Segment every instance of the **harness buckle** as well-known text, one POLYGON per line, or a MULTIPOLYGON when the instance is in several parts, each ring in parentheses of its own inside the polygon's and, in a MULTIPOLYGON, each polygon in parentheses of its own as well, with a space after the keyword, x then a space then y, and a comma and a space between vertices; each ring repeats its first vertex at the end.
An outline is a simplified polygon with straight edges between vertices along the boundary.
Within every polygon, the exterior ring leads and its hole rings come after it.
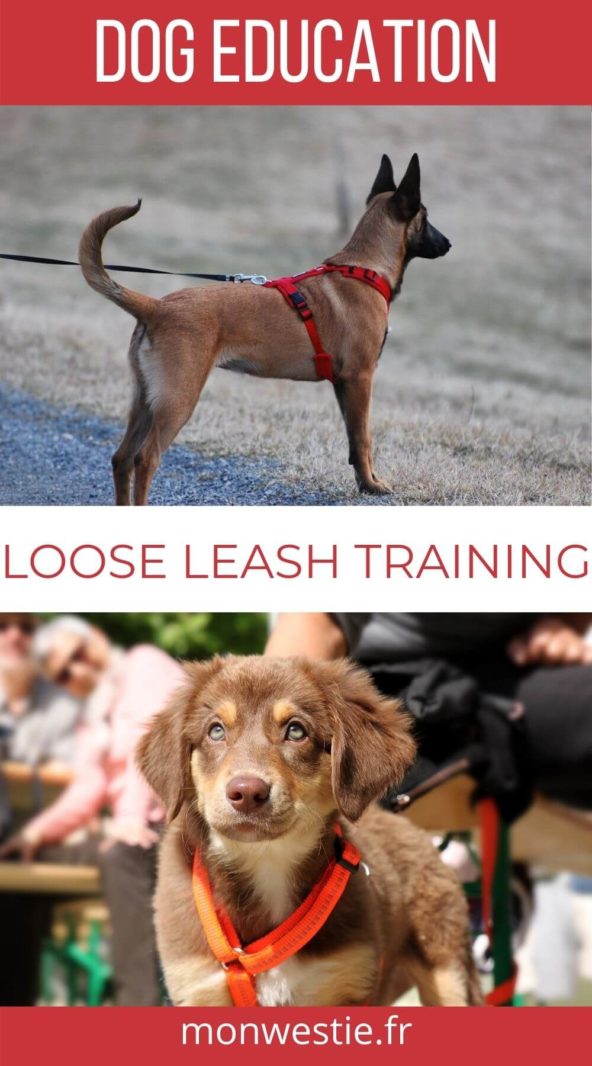
POLYGON ((237 948, 233 947, 232 950, 237 956, 236 960, 231 960, 227 962, 223 961, 220 964, 225 971, 236 970, 237 967, 242 970, 243 968, 240 961, 240 957, 246 954, 246 953, 242 947, 237 948))
POLYGON ((344 852, 346 847, 346 843, 341 836, 336 836, 335 841, 336 862, 350 873, 352 874, 357 872, 360 866, 360 859, 356 862, 352 862, 344 857, 344 852))

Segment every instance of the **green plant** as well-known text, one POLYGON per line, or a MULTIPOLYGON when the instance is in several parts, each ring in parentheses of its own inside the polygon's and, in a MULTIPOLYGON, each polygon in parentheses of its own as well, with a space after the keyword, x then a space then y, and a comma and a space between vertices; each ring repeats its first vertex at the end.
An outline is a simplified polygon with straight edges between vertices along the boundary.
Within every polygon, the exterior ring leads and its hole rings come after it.
POLYGON ((267 633, 267 615, 260 613, 105 613, 84 615, 87 620, 103 629, 116 644, 127 647, 140 643, 153 643, 173 656, 181 658, 206 658, 216 653, 229 653, 244 654, 259 653, 263 650, 267 633))

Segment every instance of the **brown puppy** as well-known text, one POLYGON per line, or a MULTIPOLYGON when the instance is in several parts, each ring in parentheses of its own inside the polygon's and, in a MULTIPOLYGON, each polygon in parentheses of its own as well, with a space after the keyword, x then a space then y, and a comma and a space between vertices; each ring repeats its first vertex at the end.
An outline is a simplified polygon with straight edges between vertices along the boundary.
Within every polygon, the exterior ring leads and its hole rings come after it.
POLYGON ((369 868, 369 877, 361 866, 321 930, 298 954, 256 978, 257 999, 261 1005, 387 1005, 415 984, 425 1005, 468 1005, 482 1002, 469 944, 466 903, 454 874, 441 861, 428 836, 400 816, 392 815, 371 804, 409 767, 415 753, 407 719, 396 702, 380 696, 367 674, 344 661, 333 663, 232 657, 187 665, 187 686, 156 719, 139 746, 139 766, 166 805, 171 823, 162 844, 155 907, 158 944, 168 988, 176 1005, 227 1005, 231 1003, 225 971, 211 953, 192 896, 192 861, 196 846, 208 871, 216 903, 226 908, 243 945, 267 934, 293 913, 319 879, 334 853, 336 817, 369 868))
MULTIPOLYGON (((310 338, 299 316, 288 307, 280 292, 252 284, 221 284, 181 290, 159 300, 134 292, 111 280, 103 267, 101 246, 110 228, 138 213, 140 202, 136 206, 114 208, 98 216, 85 230, 79 248, 80 263, 87 284, 138 319, 128 355, 134 379, 134 393, 126 434, 112 461, 117 504, 128 504, 134 474, 134 502, 146 504, 150 486, 162 455, 191 416, 210 371, 216 366, 262 377, 317 381, 310 338)), ((388 307, 382 295, 368 285, 331 273, 297 283, 313 314, 325 350, 334 356, 334 388, 348 434, 349 456, 361 492, 384 493, 391 490, 373 471, 369 421, 372 381, 387 329, 388 307)), ((367 209, 346 246, 324 263, 369 268, 384 277, 394 297, 399 291, 407 263, 414 257, 435 258, 447 253, 451 243, 427 221, 427 211, 421 202, 419 161, 415 154, 397 190, 390 161, 385 155, 367 202, 367 209)))

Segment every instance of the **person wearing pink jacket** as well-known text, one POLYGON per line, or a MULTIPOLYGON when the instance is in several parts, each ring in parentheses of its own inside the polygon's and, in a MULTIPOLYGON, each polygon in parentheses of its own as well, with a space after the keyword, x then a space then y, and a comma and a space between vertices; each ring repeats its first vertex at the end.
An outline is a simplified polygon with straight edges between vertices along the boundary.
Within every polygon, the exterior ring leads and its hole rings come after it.
MULTIPOLYGON (((77 698, 86 700, 76 740, 75 762, 72 782, 51 806, 36 816, 0 848, 0 859, 15 856, 28 860, 99 865, 104 893, 110 912, 113 937, 113 958, 117 1005, 152 1006, 161 1002, 158 965, 151 912, 158 830, 165 813, 135 765, 135 748, 152 717, 160 710, 183 679, 182 667, 154 646, 139 645, 126 652, 112 646, 103 632, 79 618, 61 617, 40 630, 35 646, 45 675, 77 698)), ((9 1002, 34 1000, 35 974, 33 969, 26 977, 27 992, 15 989, 13 966, 9 1002)), ((0 928, 4 925, 0 898, 0 928)), ((38 959, 31 959, 28 966, 35 968, 38 959)), ((0 1003, 7 1003, 0 988, 0 1003)))

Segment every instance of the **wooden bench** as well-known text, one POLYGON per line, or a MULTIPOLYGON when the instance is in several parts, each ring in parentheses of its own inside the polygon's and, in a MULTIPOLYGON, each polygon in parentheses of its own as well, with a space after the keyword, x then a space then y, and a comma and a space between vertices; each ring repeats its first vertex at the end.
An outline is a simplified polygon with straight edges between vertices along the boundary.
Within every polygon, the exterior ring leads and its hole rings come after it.
MULTIPOLYGON (((91 866, 44 863, 0 862, 0 893, 16 893, 32 897, 46 895, 53 897, 51 930, 44 939, 40 960, 41 1002, 55 1003, 55 972, 61 973, 66 991, 66 1001, 71 1006, 81 1003, 92 1006, 104 1003, 112 982, 112 966, 105 956, 105 937, 109 938, 109 916, 107 907, 102 899, 99 870, 91 866)), ((47 766, 35 771, 23 764, 4 762, 0 767, 3 783, 17 826, 26 822, 34 812, 48 806, 71 780, 71 774, 63 769, 47 766)))
MULTIPOLYGON (((551 871, 565 871, 592 877, 592 812, 580 811, 537 795, 531 808, 511 826, 510 841, 512 858, 551 871)), ((409 808, 408 817, 416 824, 433 833, 476 831, 478 827, 477 813, 470 800, 476 784, 469 776, 464 775, 453 779, 417 801, 409 808)))
POLYGON ((96 896, 101 894, 99 873, 98 869, 90 866, 71 866, 59 864, 40 863, 0 862, 0 892, 35 894, 44 894, 64 896, 96 896))
MULTIPOLYGON (((45 863, 0 862, 0 892, 16 892, 30 894, 46 894, 64 896, 100 896, 99 870, 90 866, 73 866, 45 863)), ((34 771, 28 766, 14 762, 3 762, 0 766, 0 773, 5 783, 11 809, 19 814, 31 814, 36 808, 48 806, 71 780, 71 773, 62 769, 56 770, 49 766, 34 771)))
POLYGON ((0 767, 0 774, 7 789, 9 803, 13 811, 31 813, 40 807, 45 807, 54 801, 66 785, 70 783, 72 775, 65 769, 54 769, 50 766, 42 767, 35 771, 30 767, 24 764, 15 762, 1 762, 0 767))

